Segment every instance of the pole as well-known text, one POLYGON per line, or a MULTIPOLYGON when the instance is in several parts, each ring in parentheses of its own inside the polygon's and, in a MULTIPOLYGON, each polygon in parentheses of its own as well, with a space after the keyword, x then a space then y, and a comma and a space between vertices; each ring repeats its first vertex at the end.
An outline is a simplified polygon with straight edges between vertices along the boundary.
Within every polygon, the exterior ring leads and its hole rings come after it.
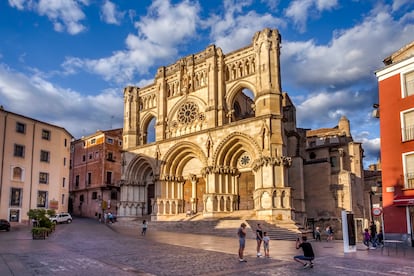
POLYGON ((373 192, 371 191, 369 192, 370 200, 370 220, 371 222, 374 221, 373 218, 373 211, 372 213, 373 205, 373 199, 372 201, 373 192))

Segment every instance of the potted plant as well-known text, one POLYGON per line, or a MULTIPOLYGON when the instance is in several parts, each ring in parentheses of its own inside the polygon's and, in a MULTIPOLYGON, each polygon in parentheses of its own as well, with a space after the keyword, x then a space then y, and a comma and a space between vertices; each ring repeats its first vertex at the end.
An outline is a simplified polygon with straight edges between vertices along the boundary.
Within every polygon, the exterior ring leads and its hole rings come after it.
POLYGON ((32 233, 32 238, 35 239, 45 239, 51 232, 55 230, 55 225, 50 221, 49 217, 55 214, 55 210, 35 209, 30 209, 27 214, 30 219, 31 219, 33 224, 32 233))

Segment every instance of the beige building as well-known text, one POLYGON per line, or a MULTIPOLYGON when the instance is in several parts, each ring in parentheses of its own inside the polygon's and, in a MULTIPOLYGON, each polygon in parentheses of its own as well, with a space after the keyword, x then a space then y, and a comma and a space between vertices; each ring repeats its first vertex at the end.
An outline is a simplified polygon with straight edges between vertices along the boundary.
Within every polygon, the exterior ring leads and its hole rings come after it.
POLYGON ((341 117, 337 126, 330 128, 324 128, 306 131, 306 152, 304 160, 304 179, 305 183, 304 188, 306 214, 308 221, 314 221, 316 225, 324 228, 329 225, 333 226, 337 230, 341 230, 341 212, 344 210, 353 212, 357 228, 357 233, 362 233, 363 227, 367 226, 369 217, 366 211, 364 188, 363 151, 360 143, 353 141, 351 134, 349 120, 345 117, 341 117))
POLYGON ((42 208, 49 209, 54 209, 58 212, 64 212, 68 211, 69 189, 69 166, 71 134, 63 128, 10 112, 0 107, 0 217, 9 219, 10 221, 23 222, 28 220, 27 213, 30 209, 42 208))
POLYGON ((101 219, 105 213, 117 214, 117 207, 119 195, 119 186, 121 178, 121 169, 122 133, 122 129, 112 129, 114 130, 99 131, 86 137, 71 142, 71 150, 70 191, 70 204, 69 209, 74 215, 101 219))
POLYGON ((308 204, 313 208, 317 207, 306 193, 312 193, 314 183, 324 186, 317 189, 326 191, 331 198, 326 204, 327 211, 323 214, 315 210, 310 210, 313 218, 326 215, 340 217, 339 209, 352 210, 350 183, 361 177, 362 169, 360 144, 345 140, 353 145, 341 143, 336 145, 335 155, 338 159, 336 174, 332 174, 330 159, 331 153, 327 148, 323 154, 328 161, 317 168, 327 170, 317 177, 324 177, 323 183, 312 177, 310 166, 306 163, 308 159, 307 134, 305 129, 296 129, 296 110, 288 95, 281 90, 280 59, 281 36, 277 30, 265 29, 254 35, 251 45, 225 55, 213 44, 203 51, 183 58, 171 65, 159 68, 152 85, 144 87, 126 87, 124 91, 124 122, 123 137, 124 141, 123 170, 119 208, 119 217, 133 217, 151 214, 153 220, 164 220, 181 214, 196 213, 206 217, 213 217, 245 209, 257 218, 279 222, 297 222, 306 223, 308 204), (339 146, 357 161, 345 164, 341 163, 339 146), (337 190, 344 187, 342 194, 337 190), (355 177, 351 170, 357 170, 355 177))

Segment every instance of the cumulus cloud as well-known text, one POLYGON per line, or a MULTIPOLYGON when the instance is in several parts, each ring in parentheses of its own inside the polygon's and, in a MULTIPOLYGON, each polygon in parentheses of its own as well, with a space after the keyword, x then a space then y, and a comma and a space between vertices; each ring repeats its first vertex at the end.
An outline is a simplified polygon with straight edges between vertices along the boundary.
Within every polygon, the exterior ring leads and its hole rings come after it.
POLYGON ((9 5, 16 8, 20 10, 26 10, 33 11, 37 13, 42 16, 47 16, 49 20, 53 23, 54 29, 55 31, 62 32, 66 31, 70 34, 75 35, 85 30, 87 28, 80 22, 85 19, 85 15, 82 10, 82 5, 88 5, 88 0, 62 0, 58 1, 54 0, 9 0, 9 5))
POLYGON ((304 32, 306 29, 306 24, 308 20, 309 16, 319 16, 321 12, 335 8, 338 4, 338 0, 294 0, 296 1, 291 1, 290 5, 286 8, 285 12, 285 16, 291 19, 299 30, 299 31, 304 32))
POLYGON ((176 57, 178 52, 177 46, 183 43, 187 37, 195 36, 199 7, 197 3, 193 3, 189 1, 184 1, 177 4, 173 4, 169 1, 159 0, 155 0, 148 9, 147 15, 142 17, 135 25, 137 29, 137 34, 129 34, 125 40, 126 50, 115 51, 111 56, 98 59, 84 59, 73 57, 68 57, 62 65, 67 73, 74 73, 81 69, 100 75, 107 81, 113 81, 120 84, 130 83, 136 73, 147 74, 149 68, 154 65, 157 60, 170 60, 176 57))
POLYGON ((122 127, 123 101, 121 93, 122 89, 116 89, 103 91, 99 94, 94 96, 83 95, 78 92, 60 87, 44 79, 39 74, 27 75, 15 71, 4 64, 0 64, 0 94, 1 104, 6 110, 31 117, 52 124, 66 128, 75 138, 95 132, 97 129, 122 127))
POLYGON ((120 21, 121 21, 125 13, 123 12, 118 11, 116 5, 110 1, 108 0, 106 1, 105 1, 101 7, 101 20, 102 20, 106 23, 111 24, 120 25, 120 21))
POLYGON ((218 14, 212 15, 209 19, 204 22, 204 26, 211 29, 210 36, 212 41, 226 53, 250 44, 254 33, 266 27, 275 28, 282 27, 286 24, 281 20, 268 13, 260 14, 252 10, 244 11, 251 5, 251 1, 244 1, 226 0, 224 3, 224 14, 218 14))

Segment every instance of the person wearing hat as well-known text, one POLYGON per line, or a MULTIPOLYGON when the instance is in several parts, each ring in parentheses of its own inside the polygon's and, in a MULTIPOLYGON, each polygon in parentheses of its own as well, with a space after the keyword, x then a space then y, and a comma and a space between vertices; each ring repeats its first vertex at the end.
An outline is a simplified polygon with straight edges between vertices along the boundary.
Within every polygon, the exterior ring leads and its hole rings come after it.
POLYGON ((244 257, 244 253, 246 237, 246 225, 245 223, 241 223, 241 225, 237 232, 237 234, 239 238, 239 262, 246 262, 246 260, 242 257, 244 257))

